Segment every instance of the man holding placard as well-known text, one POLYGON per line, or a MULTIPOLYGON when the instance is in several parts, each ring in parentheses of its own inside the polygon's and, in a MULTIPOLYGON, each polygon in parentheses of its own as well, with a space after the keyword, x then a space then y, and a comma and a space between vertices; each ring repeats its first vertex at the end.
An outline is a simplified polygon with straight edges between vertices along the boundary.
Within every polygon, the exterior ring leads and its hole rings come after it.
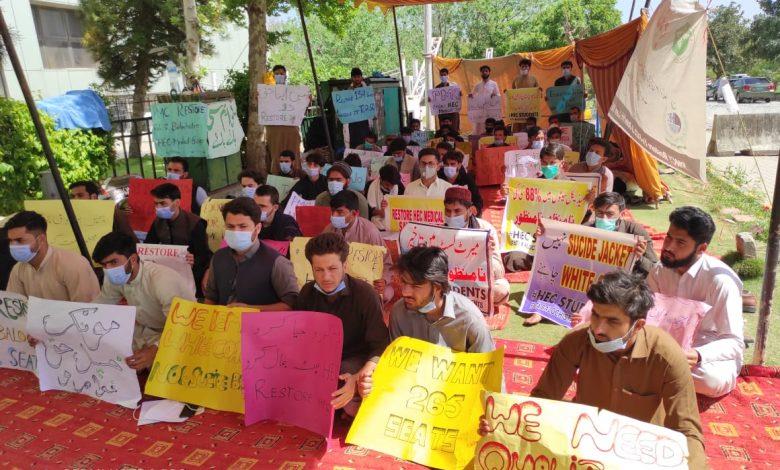
POLYGON ((573 63, 569 60, 566 60, 561 63, 562 76, 556 79, 553 86, 569 86, 575 83, 580 84, 581 82, 578 76, 572 74, 573 63))
POLYGON ((261 211, 261 220, 262 228, 258 237, 263 240, 289 241, 294 238, 302 235, 301 231, 297 222, 293 217, 279 211, 279 193, 275 187, 267 185, 262 185, 256 189, 253 199, 259 207, 261 211))
POLYGON ((613 191, 614 180, 614 176, 611 170, 604 165, 612 153, 612 146, 607 140, 600 138, 594 138, 590 140, 584 162, 580 162, 572 166, 568 170, 569 173, 595 173, 601 175, 601 185, 598 191, 600 193, 613 191))
MULTIPOLYGON (((468 95, 472 100, 470 104, 486 107, 491 100, 500 96, 499 88, 496 82, 490 79, 491 69, 487 64, 480 67, 481 81, 475 85, 474 90, 468 95)), ((481 135, 485 132, 486 126, 483 120, 485 118, 494 116, 486 116, 484 112, 476 115, 479 118, 473 123, 474 127, 472 134, 481 135)))
POLYGON ((344 190, 352 192, 358 200, 360 216, 366 219, 370 218, 368 202, 363 194, 350 188, 349 190, 350 179, 352 175, 352 168, 343 162, 336 162, 327 170, 327 183, 328 189, 319 194, 315 200, 315 205, 320 206, 329 206, 331 201, 332 196, 344 190))
MULTIPOLYGON (((460 116, 458 112, 447 114, 441 114, 438 116, 441 130, 444 126, 449 126, 450 129, 456 133, 459 133, 460 125, 460 116)), ((449 80, 449 72, 447 68, 441 68, 439 72, 440 79, 440 83, 435 86, 436 89, 447 87, 458 87, 457 83, 449 80)), ((437 131, 437 135, 434 137, 442 137, 438 134, 442 131, 437 131)), ((458 88, 458 96, 461 97, 461 92, 458 88)))
MULTIPOLYGON (((348 148, 357 148, 364 143, 366 137, 371 131, 371 121, 367 120, 345 124, 345 143, 348 148)), ((354 89, 364 87, 368 87, 363 78, 363 74, 361 69, 355 66, 351 71, 351 81, 349 89, 354 89)))
MULTIPOLYGON (((477 216, 482 213, 483 201, 479 189, 473 176, 467 172, 463 165, 463 154, 455 150, 450 150, 443 156, 443 166, 438 175, 440 179, 444 180, 452 185, 467 188, 471 195, 470 206, 473 205, 477 216)), ((447 191, 453 188, 451 186, 447 191)), ((445 200, 447 193, 445 191, 445 200)))
MULTIPOLYGON (((265 125, 265 132, 268 155, 270 160, 269 172, 273 174, 280 174, 280 168, 278 156, 284 151, 290 151, 294 153, 296 157, 300 154, 301 140, 299 126, 287 125, 265 125)), ((275 65, 272 70, 274 77, 275 85, 280 86, 287 86, 287 72, 285 66, 281 65, 275 65)))

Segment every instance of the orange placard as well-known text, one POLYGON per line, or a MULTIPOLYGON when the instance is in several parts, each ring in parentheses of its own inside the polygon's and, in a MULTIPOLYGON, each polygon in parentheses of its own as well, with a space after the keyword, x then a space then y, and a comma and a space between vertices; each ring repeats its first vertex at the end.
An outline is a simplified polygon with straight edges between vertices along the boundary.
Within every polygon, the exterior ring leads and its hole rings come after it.
POLYGON ((475 161, 475 175, 477 186, 483 186, 498 185, 503 183, 505 178, 504 163, 504 154, 509 151, 520 149, 516 146, 504 146, 502 147, 496 147, 484 148, 477 150, 475 161))

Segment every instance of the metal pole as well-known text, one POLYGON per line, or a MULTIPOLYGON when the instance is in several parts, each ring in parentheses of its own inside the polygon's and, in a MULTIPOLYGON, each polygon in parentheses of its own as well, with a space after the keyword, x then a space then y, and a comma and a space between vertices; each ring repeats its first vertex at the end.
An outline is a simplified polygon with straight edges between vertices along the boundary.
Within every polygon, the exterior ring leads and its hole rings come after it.
POLYGON ((393 6, 392 11, 395 31, 395 35, 398 57, 401 82, 403 119, 402 124, 403 127, 404 123, 408 124, 408 117, 406 97, 406 92, 404 70, 404 65, 402 57, 398 26, 395 6, 393 6))
MULTIPOLYGON (((776 280, 777 266, 780 259, 780 189, 775 185, 768 237, 765 267, 761 296, 753 359, 752 364, 763 365, 765 361, 765 351, 769 328, 769 320, 773 299, 773 293, 776 280)), ((780 178, 780 164, 777 170, 776 178, 780 178)))
POLYGON ((633 16, 634 8, 635 8, 635 4, 636 0, 632 0, 631 8, 630 13, 628 20, 629 22, 632 20, 633 16))
POLYGON ((650 6, 651 0, 646 0, 644 7, 645 10, 648 10, 650 6))
MULTIPOLYGON (((433 47, 432 30, 432 5, 426 4, 424 7, 424 35, 426 82, 426 88, 425 93, 427 98, 428 89, 429 90, 433 88, 433 70, 432 51, 433 47)), ((432 129, 434 126, 434 118, 430 111, 430 106, 426 106, 426 125, 427 129, 432 129)))
POLYGON ((335 149, 332 143, 329 126, 327 120, 324 103, 318 87, 318 81, 315 64, 313 56, 304 14, 303 4, 301 0, 297 0, 297 3, 308 54, 313 76, 315 91, 321 112, 322 121, 324 126, 327 144, 333 158, 335 159, 335 149))
POLYGON ((1 9, 0 10, 0 35, 20 86, 37 133, 42 145, 43 152, 48 162, 54 180, 76 240, 82 255, 89 260, 91 258, 68 194, 64 186, 57 164, 55 160, 44 128, 27 82, 1 9))

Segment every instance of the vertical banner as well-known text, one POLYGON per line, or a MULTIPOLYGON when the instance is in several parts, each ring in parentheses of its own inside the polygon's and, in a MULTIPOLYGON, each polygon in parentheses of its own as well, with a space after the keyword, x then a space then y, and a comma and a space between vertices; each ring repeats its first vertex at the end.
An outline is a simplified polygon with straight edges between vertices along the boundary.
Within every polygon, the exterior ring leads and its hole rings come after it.
POLYGON ((706 181, 705 148, 706 115, 705 106, 705 89, 701 84, 705 82, 707 50, 707 10, 696 2, 674 2, 667 0, 661 2, 654 12, 647 27, 640 37, 622 78, 609 111, 609 118, 656 159, 702 181, 706 181))
MULTIPOLYGON (((99 239, 113 230, 113 223, 115 208, 114 202, 109 200, 71 200, 73 208, 88 249, 91 254, 99 239)), ((25 200, 24 205, 25 210, 34 211, 42 215, 46 220, 48 225, 47 234, 47 241, 53 246, 80 253, 72 228, 66 214, 62 201, 58 200, 25 200)))
POLYGON ((536 313, 556 323, 567 327, 571 327, 571 315, 579 311, 588 301, 586 293, 591 284, 596 281, 604 274, 617 270, 631 271, 635 260, 634 249, 637 239, 632 235, 546 219, 540 219, 545 231, 536 241, 536 250, 529 284, 519 311, 530 314, 536 313))
POLYGON ((30 296, 28 303, 27 333, 38 340, 36 351, 40 391, 59 390, 84 394, 100 400, 134 409, 141 397, 137 373, 126 364, 125 359, 133 354, 132 345, 136 311, 136 307, 46 300, 30 296))
POLYGON ((28 336, 26 332, 27 314, 27 297, 6 291, 0 291, 0 368, 7 368, 23 370, 37 373, 37 360, 35 348, 28 345, 28 336))
POLYGON ((145 393, 163 398, 200 405, 211 409, 244 413, 241 365, 241 315, 247 308, 201 304, 176 297, 171 306, 159 344, 157 353, 146 384, 145 393))
POLYGON ((415 246, 429 246, 441 248, 447 254, 449 271, 448 276, 454 290, 469 298, 484 314, 492 314, 492 289, 493 281, 489 248, 490 242, 490 234, 489 230, 467 229, 462 229, 413 223, 409 223, 401 230, 399 245, 401 252, 405 253, 415 246))
POLYGON ((267 184, 276 188, 279 194, 279 202, 283 201, 287 196, 292 187, 294 186, 297 180, 293 178, 269 174, 267 175, 266 184, 267 184))
POLYGON ((455 353, 449 348, 407 337, 400 337, 391 343, 382 355, 373 376, 373 390, 364 400, 346 438, 346 442, 435 468, 450 469, 464 469, 473 461, 476 442, 480 439, 477 433, 479 417, 482 413, 480 393, 484 390, 498 392, 502 385, 503 348, 489 353, 455 353))
MULTIPOLYGON (((385 246, 378 246, 353 242, 350 242, 347 263, 347 273, 370 284, 377 280, 382 278, 384 267, 384 257, 387 250, 385 246)), ((305 256, 305 244, 312 238, 306 237, 295 237, 290 244, 290 259, 293 265, 299 287, 314 279, 311 265, 305 256)))
POLYGON ((332 93, 333 102, 337 117, 344 124, 369 120, 373 119, 377 114, 376 104, 374 96, 374 91, 372 87, 368 86, 340 91, 336 91, 332 93))
POLYGON ((200 217, 207 222, 206 230, 208 242, 210 250, 214 253, 222 246, 225 228, 224 223, 224 219, 221 212, 222 208, 231 199, 216 199, 208 198, 201 208, 201 212, 200 217))
POLYGON ((260 125, 300 126, 311 100, 311 94, 307 86, 273 85, 257 84, 258 96, 258 116, 260 125))
POLYGON ((475 172, 475 178, 477 186, 486 186, 502 184, 505 179, 505 172, 503 168, 505 161, 505 154, 510 151, 514 151, 518 150, 518 146, 513 146, 491 147, 487 147, 477 150, 475 160, 476 171, 475 172))
POLYGON ((505 94, 506 96, 506 105, 508 122, 515 123, 525 122, 527 117, 539 117, 540 113, 541 99, 541 93, 538 87, 532 88, 524 88, 507 90, 505 94))
POLYGON ((572 107, 578 107, 584 115, 585 104, 584 91, 582 85, 574 81, 571 85, 563 86, 555 86, 547 88, 546 92, 547 102, 552 115, 558 114, 569 113, 572 107))
POLYGON ((244 423, 248 426, 261 420, 270 419, 304 428, 330 439, 332 432, 334 410, 330 403, 332 399, 331 394, 337 389, 343 340, 343 330, 340 318, 327 313, 303 311, 285 311, 287 312, 244 313, 242 319, 241 354, 245 408, 244 423))
POLYGON ((388 204, 385 219, 390 221, 390 232, 399 232, 408 222, 416 222, 437 225, 444 225, 444 203, 443 199, 435 198, 415 197, 391 195, 387 197, 388 204))
POLYGON ((185 280, 194 298, 196 291, 196 287, 192 267, 186 262, 186 256, 188 253, 188 246, 182 245, 148 244, 138 243, 136 247, 139 258, 143 261, 147 261, 169 267, 180 275, 185 280))
POLYGON ((688 470, 688 448, 685 436, 680 432, 581 404, 498 393, 484 392, 483 399, 486 420, 490 431, 481 439, 476 447, 474 466, 475 470, 574 470, 616 470, 620 469, 643 470, 688 470))
POLYGON ((303 198, 297 192, 293 191, 290 193, 290 197, 286 206, 283 213, 295 218, 296 216, 296 208, 299 207, 311 206, 315 206, 315 200, 308 200, 303 198))
POLYGON ((504 155, 505 178, 536 178, 540 171, 541 167, 539 155, 540 155, 540 149, 525 149, 523 150, 517 150, 506 152, 504 155))
POLYGON ((502 252, 517 251, 533 254, 534 237, 540 217, 575 224, 581 222, 586 210, 587 205, 585 198, 589 191, 587 184, 563 180, 549 180, 538 178, 531 179, 521 178, 510 178, 508 182, 509 192, 502 224, 503 246, 502 252))
POLYGON ((149 229, 156 216, 156 212, 154 204, 154 199, 150 193, 151 190, 162 184, 169 183, 176 185, 180 189, 181 195, 181 209, 187 211, 191 211, 192 201, 192 190, 193 180, 189 179, 172 180, 132 178, 130 181, 130 191, 128 199, 128 203, 132 211, 128 216, 128 220, 133 230, 145 234, 149 229))
POLYGON ((164 157, 180 156, 185 157, 206 157, 209 153, 209 144, 207 140, 208 132, 208 121, 209 109, 207 105, 201 102, 180 102, 176 103, 156 103, 151 105, 152 123, 152 134, 157 156, 164 157))
MULTIPOLYGON (((457 86, 445 86, 447 87, 433 88, 428 91, 429 103, 432 115, 459 113, 461 109, 461 89, 457 86)), ((424 142, 416 141, 419 143, 424 145, 424 142)))
POLYGON ((244 132, 237 115, 236 105, 234 99, 208 103, 208 116, 207 127, 208 131, 207 135, 208 141, 208 158, 217 158, 235 154, 239 152, 244 138, 244 132))

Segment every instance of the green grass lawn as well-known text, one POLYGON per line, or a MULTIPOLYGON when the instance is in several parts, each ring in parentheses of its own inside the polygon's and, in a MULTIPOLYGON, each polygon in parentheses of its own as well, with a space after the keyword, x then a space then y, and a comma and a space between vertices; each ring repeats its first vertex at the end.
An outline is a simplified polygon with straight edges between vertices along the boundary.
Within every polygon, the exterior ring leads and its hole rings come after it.
MULTIPOLYGON (((766 237, 765 215, 760 204, 745 200, 744 194, 720 181, 712 180, 706 185, 678 174, 661 176, 667 185, 671 188, 673 203, 663 202, 657 210, 654 206, 634 206, 630 208, 636 219, 660 231, 665 231, 668 226, 668 215, 674 208, 686 205, 695 205, 707 210, 715 220, 718 229, 708 251, 713 254, 719 256, 735 249, 735 237, 738 232, 751 230, 762 231, 758 239, 766 237), (736 207, 749 214, 761 217, 756 223, 743 224, 739 225, 727 220, 719 211, 726 207, 736 207)), ((556 344, 568 330, 560 326, 549 323, 543 323, 530 327, 523 327, 523 316, 514 314, 505 329, 494 333, 496 338, 513 339, 552 345, 556 344)), ((772 310, 773 317, 770 325, 765 363, 769 365, 780 365, 780 320, 774 317, 778 312, 777 300, 772 310)), ((517 312, 527 284, 512 284, 510 300, 513 312, 517 312)), ((755 338, 758 313, 745 315, 745 337, 755 338)), ((744 281, 745 288, 760 297, 762 278, 744 281)), ((752 362, 754 350, 752 346, 745 351, 745 363, 752 362)), ((760 256, 764 257, 765 243, 760 242, 761 250, 760 256)))
MULTIPOLYGON (((146 178, 154 178, 152 159, 147 155, 142 158, 136 157, 128 158, 130 170, 129 174, 135 174, 144 176, 146 178)), ((116 176, 120 176, 128 174, 127 167, 125 159, 117 159, 115 164, 116 176)), ((154 160, 154 166, 157 172, 157 178, 165 176, 165 165, 162 157, 156 157, 154 160)), ((103 178, 114 176, 113 168, 109 168, 103 178)))

